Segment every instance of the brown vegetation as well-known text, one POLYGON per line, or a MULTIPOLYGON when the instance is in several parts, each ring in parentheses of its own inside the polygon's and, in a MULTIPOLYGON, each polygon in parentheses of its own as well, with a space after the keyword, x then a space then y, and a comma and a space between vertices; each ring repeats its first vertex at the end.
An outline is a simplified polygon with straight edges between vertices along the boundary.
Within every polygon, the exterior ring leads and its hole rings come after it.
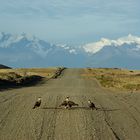
POLYGON ((140 90, 140 71, 128 70, 124 69, 112 68, 113 69, 109 68, 89 68, 85 69, 85 74, 82 74, 86 77, 91 78, 96 78, 100 82, 103 87, 112 88, 123 89, 132 90, 130 91, 140 90))
POLYGON ((50 79, 48 78, 55 78, 53 77, 57 78, 61 73, 61 71, 65 68, 31 68, 25 69, 25 68, 23 69, 0 69, 0 89, 11 88, 9 87, 18 86, 24 86, 31 85, 35 84, 39 82, 44 78, 50 79))

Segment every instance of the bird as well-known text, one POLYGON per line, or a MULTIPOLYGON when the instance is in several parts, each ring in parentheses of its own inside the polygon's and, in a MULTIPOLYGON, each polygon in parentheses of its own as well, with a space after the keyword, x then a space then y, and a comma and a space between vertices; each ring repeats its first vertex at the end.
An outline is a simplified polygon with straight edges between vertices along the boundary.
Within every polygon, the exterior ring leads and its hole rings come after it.
POLYGON ((38 98, 33 107, 34 110, 35 108, 40 106, 41 104, 41 97, 38 97, 38 98))
POLYGON ((60 107, 63 106, 67 109, 67 108, 71 108, 73 106, 77 106, 79 105, 74 102, 69 100, 69 99, 68 95, 65 100, 60 104, 60 107))
POLYGON ((88 100, 88 104, 89 108, 93 109, 91 110, 96 109, 97 111, 97 109, 94 103, 92 102, 90 101, 92 100, 88 100))

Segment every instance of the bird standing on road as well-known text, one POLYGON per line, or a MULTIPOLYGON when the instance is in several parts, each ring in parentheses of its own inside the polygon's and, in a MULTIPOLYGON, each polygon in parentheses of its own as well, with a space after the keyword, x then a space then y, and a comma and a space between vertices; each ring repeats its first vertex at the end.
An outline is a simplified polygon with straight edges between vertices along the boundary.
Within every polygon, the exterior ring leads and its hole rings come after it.
POLYGON ((41 97, 38 97, 37 101, 36 101, 34 106, 33 109, 35 109, 35 108, 40 106, 41 104, 41 97))
POLYGON ((68 106, 69 102, 69 98, 71 97, 68 96, 64 99, 66 100, 62 103, 64 105, 61 105, 66 107, 64 108, 69 108, 69 104, 68 106))
POLYGON ((92 102, 90 101, 92 100, 88 100, 88 104, 89 108, 93 109, 91 110, 96 109, 97 111, 97 109, 94 103, 92 102))
POLYGON ((74 103, 74 102, 69 100, 69 96, 67 96, 65 100, 60 104, 60 106, 64 106, 67 110, 67 108, 71 108, 73 106, 78 106, 78 104, 74 103))

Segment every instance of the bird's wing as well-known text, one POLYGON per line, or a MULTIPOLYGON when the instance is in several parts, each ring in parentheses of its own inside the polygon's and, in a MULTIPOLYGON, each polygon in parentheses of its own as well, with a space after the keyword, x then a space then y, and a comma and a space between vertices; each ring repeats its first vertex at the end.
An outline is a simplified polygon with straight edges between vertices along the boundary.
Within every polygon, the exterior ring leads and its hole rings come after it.
POLYGON ((34 105, 35 106, 39 103, 36 101, 34 105))
POLYGON ((40 106, 41 102, 42 101, 36 101, 35 106, 40 106))
POLYGON ((72 101, 68 101, 68 104, 73 105, 74 105, 76 104, 72 101))
POLYGON ((90 107, 95 107, 95 105, 96 104, 92 103, 91 102, 90 107))
POLYGON ((63 105, 67 105, 68 104, 67 101, 64 101, 60 104, 63 105))

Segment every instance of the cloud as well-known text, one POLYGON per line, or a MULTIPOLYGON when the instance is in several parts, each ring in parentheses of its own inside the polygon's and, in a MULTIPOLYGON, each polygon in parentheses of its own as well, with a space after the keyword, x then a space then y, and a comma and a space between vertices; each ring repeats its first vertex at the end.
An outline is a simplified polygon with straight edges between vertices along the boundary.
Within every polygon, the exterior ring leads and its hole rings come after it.
POLYGON ((112 46, 119 47, 125 44, 129 44, 128 45, 132 44, 136 44, 138 49, 140 48, 140 37, 134 36, 130 34, 128 36, 120 38, 116 40, 109 40, 111 39, 102 38, 100 41, 92 43, 89 43, 83 46, 84 50, 89 53, 95 54, 96 53, 106 46, 112 46))
POLYGON ((109 1, 101 0, 66 0, 68 1, 62 0, 3 0, 5 1, 0 0, 0 24, 1 22, 0 30, 8 32, 17 33, 26 32, 30 34, 34 34, 49 41, 56 41, 56 43, 62 43, 73 42, 78 40, 78 42, 87 42, 92 39, 92 35, 96 38, 94 40, 98 39, 102 36, 110 37, 115 36, 122 36, 129 33, 136 34, 140 33, 139 23, 140 25, 140 12, 139 8, 140 2, 139 0, 126 0, 124 1, 120 0, 114 1, 116 0, 107 0, 109 1))
POLYGON ((1 14, 7 14, 15 16, 16 15, 24 16, 39 17, 45 17, 50 18, 57 17, 76 16, 93 15, 95 14, 99 16, 119 15, 123 15, 127 16, 128 14, 135 15, 135 11, 138 11, 139 7, 138 4, 140 4, 137 0, 130 1, 130 0, 125 1, 125 2, 120 0, 116 1, 112 0, 108 0, 107 2, 103 0, 88 0, 84 1, 78 0, 77 1, 73 0, 66 0, 68 1, 60 0, 56 0, 52 1, 46 0, 39 0, 41 1, 35 0, 6 0, 1 2, 0 11, 1 14))

